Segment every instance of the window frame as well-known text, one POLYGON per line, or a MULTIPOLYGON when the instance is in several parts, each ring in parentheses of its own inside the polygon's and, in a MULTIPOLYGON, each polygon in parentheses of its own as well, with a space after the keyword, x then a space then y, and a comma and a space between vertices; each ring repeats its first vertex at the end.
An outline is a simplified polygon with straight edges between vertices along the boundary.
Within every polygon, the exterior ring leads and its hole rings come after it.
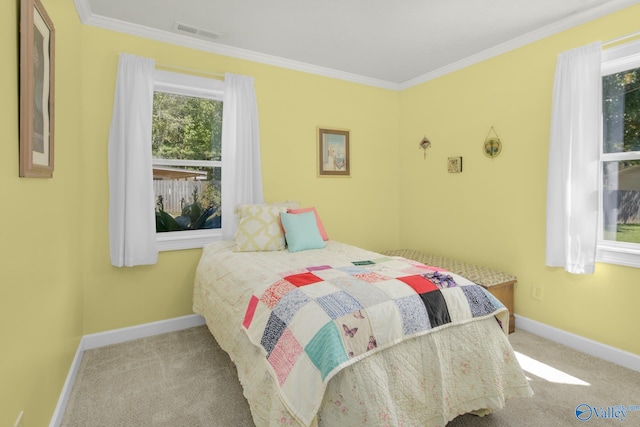
MULTIPOLYGON (((160 70, 156 70, 154 76, 154 92, 161 92, 223 101, 224 93, 224 82, 219 80, 160 70)), ((216 229, 188 230, 156 233, 156 239, 158 251, 167 251, 202 248, 211 242, 222 239, 222 228, 216 229)), ((152 159, 152 165, 179 166, 192 166, 223 167, 223 160, 186 160, 152 159)))
MULTIPOLYGON (((604 162, 628 159, 630 157, 637 158, 639 152, 610 153, 604 153, 604 116, 601 123, 600 141, 600 156, 598 168, 599 180, 599 200, 598 233, 596 261, 606 263, 631 267, 640 268, 640 243, 618 242, 603 239, 603 232, 604 228, 603 221, 603 191, 604 185, 603 166, 604 162)), ((601 77, 640 67, 640 40, 603 50, 602 56, 601 77)))

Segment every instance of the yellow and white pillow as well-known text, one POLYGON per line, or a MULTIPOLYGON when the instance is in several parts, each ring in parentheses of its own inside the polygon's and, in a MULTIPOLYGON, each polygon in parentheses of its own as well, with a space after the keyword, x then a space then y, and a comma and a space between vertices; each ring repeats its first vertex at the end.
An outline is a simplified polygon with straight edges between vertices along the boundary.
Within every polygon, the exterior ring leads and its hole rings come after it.
POLYGON ((240 205, 235 209, 238 216, 238 226, 235 236, 235 246, 234 250, 238 252, 259 251, 275 251, 285 249, 285 240, 280 220, 280 213, 287 211, 288 206, 278 205, 240 205))

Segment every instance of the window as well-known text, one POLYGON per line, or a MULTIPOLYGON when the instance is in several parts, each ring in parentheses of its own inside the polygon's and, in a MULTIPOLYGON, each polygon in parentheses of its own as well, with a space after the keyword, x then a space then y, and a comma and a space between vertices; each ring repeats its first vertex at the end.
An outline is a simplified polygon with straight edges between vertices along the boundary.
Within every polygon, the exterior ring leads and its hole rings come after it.
POLYGON ((221 148, 223 82, 216 80, 156 70, 155 78, 152 133, 153 179, 156 207, 156 234, 159 250, 169 250, 201 247, 205 244, 221 236, 221 174, 223 166, 221 148))
POLYGON ((602 59, 603 117, 602 148, 600 158, 600 167, 601 183, 598 250, 598 261, 631 266, 640 267, 640 41, 604 51, 602 59))

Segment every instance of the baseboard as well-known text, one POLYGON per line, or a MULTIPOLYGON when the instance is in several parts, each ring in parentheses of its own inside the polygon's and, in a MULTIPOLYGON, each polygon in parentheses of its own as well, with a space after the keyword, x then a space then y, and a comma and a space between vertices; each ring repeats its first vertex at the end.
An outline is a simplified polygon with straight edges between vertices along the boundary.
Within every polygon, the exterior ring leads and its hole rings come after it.
POLYGON ((640 372, 640 356, 611 346, 594 341, 589 339, 536 321, 516 314, 516 322, 517 328, 559 343, 592 356, 600 358, 635 371, 640 372))
POLYGON ((70 368, 49 426, 50 427, 57 427, 61 424, 66 406, 85 350, 87 350, 137 339, 176 331, 198 326, 204 325, 205 321, 202 316, 194 314, 171 319, 144 324, 82 336, 70 368))
POLYGON ((151 336, 185 329, 206 324, 202 316, 194 314, 166 320, 149 323, 98 333, 86 335, 82 338, 83 344, 83 350, 91 349, 151 336))
POLYGON ((69 396, 83 356, 84 350, 82 346, 82 339, 81 339, 77 349, 75 355, 68 373, 51 420, 49 426, 52 427, 57 427, 61 424, 66 406, 68 402, 69 396))

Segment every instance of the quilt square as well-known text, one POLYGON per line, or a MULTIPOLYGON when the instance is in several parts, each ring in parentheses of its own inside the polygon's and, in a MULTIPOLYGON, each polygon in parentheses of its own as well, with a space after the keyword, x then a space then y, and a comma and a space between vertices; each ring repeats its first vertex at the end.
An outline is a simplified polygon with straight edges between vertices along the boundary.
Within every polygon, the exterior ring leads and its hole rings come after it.
POLYGON ((312 300, 312 299, 303 292, 297 288, 294 289, 283 296, 273 309, 273 312, 286 324, 288 324, 298 311, 299 309, 312 300))
POLYGON ((428 272, 423 276, 426 278, 440 289, 454 287, 459 286, 451 275, 441 271, 431 271, 433 272, 428 272))
POLYGON ((409 335, 430 329, 431 327, 425 306, 418 295, 413 295, 408 297, 402 298, 395 301, 400 311, 401 319, 402 317, 403 330, 406 335, 409 335))
POLYGON ((364 310, 360 310, 355 313, 337 318, 335 321, 337 328, 341 331, 341 335, 344 347, 348 357, 352 358, 378 346, 372 331, 368 313, 364 310))
POLYGON ((299 356, 304 350, 289 329, 285 329, 283 333, 267 359, 273 368, 280 385, 283 385, 296 362, 299 356))
POLYGON ((338 267, 335 269, 346 273, 352 275, 360 274, 365 273, 369 270, 362 266, 358 266, 354 265, 355 266, 346 266, 338 267))
POLYGON ((476 286, 480 286, 482 290, 485 295, 489 300, 491 304, 494 308, 494 310, 497 310, 502 308, 506 308, 503 303, 487 290, 483 288, 479 285, 476 286))
POLYGON ((374 271, 364 273, 355 275, 357 278, 368 283, 374 283, 382 281, 389 280, 390 278, 379 273, 374 271))
POLYGON ((300 273, 287 276, 284 279, 288 282, 297 287, 305 286, 322 281, 322 279, 310 272, 300 273))
POLYGON ((262 338, 260 343, 267 352, 268 356, 275 346, 286 328, 286 324, 276 315, 272 312, 266 325, 263 333, 262 338))
POLYGON ((362 311, 363 315, 368 318, 371 324, 372 333, 376 338, 379 343, 386 343, 393 342, 398 336, 402 336, 403 332, 403 321, 394 301, 387 301, 386 303, 367 308, 362 311))
POLYGON ((352 263, 356 266, 370 265, 374 264, 374 262, 370 260, 365 260, 361 261, 353 261, 352 263))
POLYGON ((243 325, 247 330, 251 324, 256 308, 258 304, 259 300, 256 296, 252 296, 251 298, 247 309, 245 315, 243 322, 243 325))
POLYGON ((261 296, 260 300, 266 304, 269 308, 273 309, 278 302, 284 295, 293 290, 297 288, 290 283, 283 279, 281 279, 269 286, 261 296))
POLYGON ((351 275, 343 271, 336 269, 332 268, 330 269, 313 271, 314 274, 319 277, 323 280, 328 281, 330 281, 337 277, 351 277, 351 275))
POLYGON ((317 271, 328 270, 332 268, 331 266, 327 265, 321 265, 319 266, 306 267, 308 271, 317 271))
POLYGON ((337 291, 339 288, 332 283, 327 281, 318 282, 307 286, 296 288, 314 300, 318 298, 337 291))
POLYGON ((398 277, 406 276, 407 274, 399 269, 395 269, 391 267, 389 263, 385 263, 381 264, 375 264, 375 268, 370 269, 379 275, 387 277, 389 279, 394 279, 398 277))
POLYGON ((317 303, 322 307, 329 316, 333 319, 352 313, 363 308, 359 302, 344 291, 338 291, 316 299, 317 303))
POLYGON ((292 332, 298 341, 302 343, 308 343, 319 330, 327 323, 332 321, 332 320, 322 307, 315 301, 311 301, 311 302, 302 307, 287 326, 292 332))
POLYGON ((446 302, 441 292, 437 290, 420 295, 428 314, 430 324, 432 328, 446 324, 451 322, 451 320, 446 302))
POLYGON ((339 332, 334 322, 328 322, 323 328, 322 327, 305 348, 305 352, 320 372, 323 381, 336 367, 348 360, 348 358, 342 343, 339 332))
MULTIPOLYGON (((257 304, 253 308, 253 314, 251 315, 247 312, 245 312, 245 320, 247 325, 245 330, 251 341, 259 345, 262 339, 265 328, 272 314, 272 309, 262 302, 258 300, 257 304), (250 321, 247 317, 251 317, 250 321)), ((258 295, 252 295, 257 299, 258 299, 258 295)), ((250 307, 246 310, 249 311, 250 307)))
POLYGON ((390 298, 384 292, 377 287, 364 283, 360 283, 344 289, 346 291, 353 297, 364 307, 371 307, 388 300, 390 298))
POLYGON ((483 316, 494 312, 498 307, 494 306, 491 300, 490 300, 482 287, 478 285, 471 286, 465 286, 461 287, 469 303, 471 311, 473 317, 483 316))
POLYGON ((461 287, 456 287, 452 288, 447 288, 440 291, 446 301, 450 316, 452 322, 461 322, 472 318, 472 314, 466 297, 461 287))
MULTIPOLYGON (((311 414, 315 415, 317 412, 317 403, 322 401, 324 394, 324 388, 309 386, 316 384, 322 384, 323 382, 320 372, 309 358, 303 355, 301 355, 289 374, 289 380, 285 382, 282 389, 286 396, 295 396, 297 402, 298 413, 303 414, 311 414)), ((311 425, 311 421, 307 420, 307 425, 311 425)))
POLYGON ((415 290, 416 294, 421 294, 437 290, 438 288, 437 286, 422 275, 412 275, 410 276, 398 277, 398 281, 399 280, 405 283, 415 290))
POLYGON ((363 280, 356 276, 350 275, 343 275, 345 276, 340 276, 332 278, 329 281, 337 287, 344 290, 347 290, 355 286, 366 284, 363 280))

